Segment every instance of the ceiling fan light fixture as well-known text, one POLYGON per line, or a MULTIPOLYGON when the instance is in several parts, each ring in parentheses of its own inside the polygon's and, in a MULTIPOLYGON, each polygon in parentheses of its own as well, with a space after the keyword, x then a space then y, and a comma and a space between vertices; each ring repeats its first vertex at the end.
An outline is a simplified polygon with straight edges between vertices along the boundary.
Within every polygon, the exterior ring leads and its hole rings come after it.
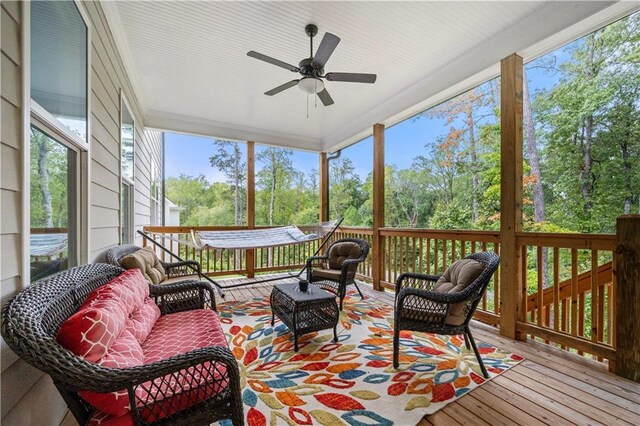
POLYGON ((310 94, 315 94, 324 90, 324 83, 321 79, 314 77, 306 77, 301 79, 300 79, 298 83, 298 87, 304 92, 310 94))

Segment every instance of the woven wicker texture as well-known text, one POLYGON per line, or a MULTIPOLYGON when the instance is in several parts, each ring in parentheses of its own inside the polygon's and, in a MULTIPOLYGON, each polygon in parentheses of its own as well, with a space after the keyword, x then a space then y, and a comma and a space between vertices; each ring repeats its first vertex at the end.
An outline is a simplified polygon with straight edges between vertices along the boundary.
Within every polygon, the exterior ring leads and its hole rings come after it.
POLYGON ((338 306, 333 295, 319 288, 312 289, 302 296, 296 293, 298 284, 281 284, 274 287, 271 293, 270 301, 272 312, 272 326, 276 316, 281 319, 283 323, 293 331, 294 337, 294 351, 298 351, 297 337, 303 334, 333 328, 334 342, 337 341, 336 327, 338 322, 339 316, 338 306))
MULTIPOLYGON (((2 313, 2 335, 7 343, 23 360, 51 376, 73 415, 80 424, 86 424, 94 409, 77 395, 80 390, 102 393, 126 390, 132 403, 132 416, 136 424, 195 423, 204 424, 227 418, 235 425, 243 425, 243 419, 239 370, 235 359, 226 346, 213 346, 201 348, 148 364, 129 368, 105 368, 76 356, 56 342, 55 335, 60 327, 79 307, 91 291, 105 284, 123 272, 122 268, 105 264, 92 264, 70 269, 34 283, 5 304, 2 313)), ((150 287, 150 296, 158 305, 163 315, 174 312, 212 307, 213 289, 207 284, 195 280, 177 283, 150 287)))
POLYGON ((345 260, 342 264, 338 278, 334 279, 314 275, 313 265, 318 262, 327 263, 329 259, 328 255, 320 256, 314 256, 307 259, 307 280, 311 283, 318 287, 336 294, 340 300, 340 310, 342 310, 344 300, 348 285, 354 285, 362 298, 363 296, 355 281, 355 273, 359 264, 365 261, 369 252, 369 244, 366 240, 351 238, 336 240, 327 251, 328 254, 334 245, 346 242, 356 243, 360 249, 360 255, 358 258, 345 260))
POLYGON ((499 265, 500 256, 491 252, 483 252, 470 255, 464 259, 472 259, 484 265, 484 270, 473 282, 462 291, 453 293, 439 292, 433 291, 434 287, 440 276, 411 273, 402 274, 398 278, 396 286, 394 337, 394 367, 398 368, 399 334, 401 330, 406 330, 449 335, 464 335, 467 349, 471 343, 484 375, 488 377, 469 327, 471 319, 492 277, 499 265), (447 317, 452 306, 458 306, 464 302, 464 323, 457 325, 447 324, 447 317))

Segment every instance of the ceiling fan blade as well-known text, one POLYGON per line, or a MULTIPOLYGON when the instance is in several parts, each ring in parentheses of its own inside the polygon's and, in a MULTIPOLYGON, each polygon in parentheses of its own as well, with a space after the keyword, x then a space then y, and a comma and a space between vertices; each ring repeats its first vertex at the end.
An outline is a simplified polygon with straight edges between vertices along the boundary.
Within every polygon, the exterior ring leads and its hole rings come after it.
POLYGON ((266 92, 265 91, 265 95, 272 96, 283 91, 296 85, 297 85, 299 80, 292 80, 266 92))
POLYGON ((340 38, 330 33, 325 33, 321 42, 315 54, 311 63, 312 67, 316 69, 320 69, 323 68, 337 46, 340 42, 340 38))
POLYGON ((333 100, 326 89, 326 88, 322 90, 322 91, 317 93, 317 95, 320 99, 324 106, 329 106, 335 103, 334 102, 333 100))
POLYGON ((369 83, 375 83, 377 77, 376 74, 349 73, 329 73, 324 76, 327 80, 331 81, 346 82, 369 83))
POLYGON ((299 68, 292 65, 276 59, 262 54, 254 51, 250 51, 246 54, 249 56, 269 63, 286 69, 293 72, 298 72, 299 68))

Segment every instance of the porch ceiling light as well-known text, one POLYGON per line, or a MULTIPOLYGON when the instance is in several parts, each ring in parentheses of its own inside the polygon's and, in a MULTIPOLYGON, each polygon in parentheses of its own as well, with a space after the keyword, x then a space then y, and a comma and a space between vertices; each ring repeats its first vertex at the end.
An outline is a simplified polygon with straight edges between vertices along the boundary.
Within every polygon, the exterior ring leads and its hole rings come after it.
POLYGON ((310 94, 315 94, 322 91, 324 88, 324 82, 320 78, 312 77, 306 77, 299 80, 297 86, 304 92, 310 94))

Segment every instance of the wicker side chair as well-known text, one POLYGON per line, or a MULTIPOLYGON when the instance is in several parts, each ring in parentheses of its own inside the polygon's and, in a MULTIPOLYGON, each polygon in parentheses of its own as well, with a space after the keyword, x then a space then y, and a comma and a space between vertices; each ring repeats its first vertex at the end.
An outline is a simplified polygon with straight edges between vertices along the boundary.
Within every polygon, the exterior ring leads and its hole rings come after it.
POLYGON ((451 293, 433 291, 440 276, 411 273, 404 273, 398 278, 396 286, 393 349, 393 362, 394 368, 398 368, 399 336, 401 330, 406 330, 448 335, 463 335, 467 349, 473 349, 485 378, 489 377, 474 340, 469 327, 470 322, 479 302, 499 264, 500 257, 492 252, 483 252, 470 255, 464 258, 477 261, 485 267, 478 277, 463 290, 451 293), (450 315, 452 308, 461 312, 452 320, 450 315))
POLYGON ((353 284, 362 298, 364 297, 355 280, 355 275, 359 264, 365 261, 369 252, 369 243, 365 240, 353 238, 346 238, 338 240, 331 244, 325 255, 321 256, 314 256, 307 259, 307 278, 309 282, 319 287, 336 294, 340 300, 340 310, 342 310, 344 297, 345 298, 347 286, 353 284), (322 262, 325 267, 313 269, 313 263, 322 262))
MULTIPOLYGON (((219 346, 205 347, 149 364, 127 368, 106 368, 87 361, 61 346, 54 337, 63 323, 76 312, 89 293, 125 271, 117 266, 97 263, 78 267, 61 272, 34 283, 6 303, 2 311, 2 336, 13 351, 29 364, 51 376, 56 387, 79 424, 86 424, 95 409, 79 396, 78 391, 85 390, 102 393, 126 389, 130 397, 131 414, 136 425, 146 424, 140 414, 155 407, 148 399, 142 400, 135 394, 138 388, 151 388, 150 384, 162 379, 166 383, 177 383, 194 375, 214 372, 221 391, 213 392, 203 389, 206 398, 195 404, 157 419, 151 424, 207 424, 224 419, 231 419, 234 426, 243 424, 243 404, 241 399, 240 374, 236 360, 228 348, 219 346)), ((174 312, 205 308, 214 294, 213 290, 207 283, 193 281, 159 286, 150 285, 150 295, 159 307, 162 315, 174 312)))
MULTIPOLYGON (((167 279, 196 275, 201 278, 201 268, 198 262, 191 260, 180 262, 163 262, 161 259, 160 262, 165 270, 167 275, 167 279)), ((128 255, 132 254, 141 249, 139 246, 126 244, 124 245, 120 245, 110 248, 106 253, 106 263, 121 267, 121 260, 128 255)))

